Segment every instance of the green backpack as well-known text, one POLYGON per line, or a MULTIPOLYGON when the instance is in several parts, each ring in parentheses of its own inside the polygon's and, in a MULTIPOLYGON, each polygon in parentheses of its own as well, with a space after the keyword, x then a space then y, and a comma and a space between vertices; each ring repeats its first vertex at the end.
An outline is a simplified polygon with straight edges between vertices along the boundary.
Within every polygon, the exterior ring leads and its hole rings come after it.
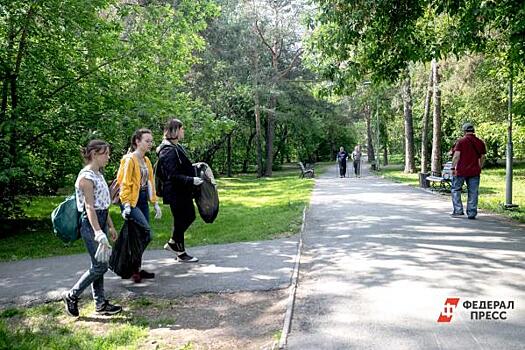
POLYGON ((76 204, 76 196, 73 194, 67 198, 54 209, 51 215, 51 219, 54 233, 64 242, 68 243, 77 240, 80 236, 80 212, 78 212, 76 204))

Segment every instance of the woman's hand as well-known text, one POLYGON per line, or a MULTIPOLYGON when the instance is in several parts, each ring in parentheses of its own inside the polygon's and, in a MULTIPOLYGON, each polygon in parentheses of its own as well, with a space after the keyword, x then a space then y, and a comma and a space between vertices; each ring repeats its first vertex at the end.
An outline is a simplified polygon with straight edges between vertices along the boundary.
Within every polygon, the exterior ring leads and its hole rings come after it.
POLYGON ((155 215, 155 219, 161 219, 162 215, 162 212, 160 207, 158 203, 155 203, 154 206, 155 215))
POLYGON ((116 241, 117 239, 117 233, 115 228, 110 226, 109 231, 112 241, 116 241))
POLYGON ((131 212, 131 208, 129 203, 124 203, 124 208, 121 214, 124 220, 127 220, 131 212))

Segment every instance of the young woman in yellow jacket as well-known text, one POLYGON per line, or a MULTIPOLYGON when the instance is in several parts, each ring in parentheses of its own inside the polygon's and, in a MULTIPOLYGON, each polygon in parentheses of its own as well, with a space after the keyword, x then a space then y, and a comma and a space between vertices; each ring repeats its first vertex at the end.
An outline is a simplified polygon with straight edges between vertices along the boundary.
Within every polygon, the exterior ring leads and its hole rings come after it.
MULTIPOLYGON (((154 203, 155 218, 160 220, 162 213, 156 195, 155 187, 153 177, 153 169, 150 160, 146 155, 151 149, 153 142, 151 130, 143 128, 135 131, 131 139, 131 143, 130 152, 121 159, 120 166, 117 175, 117 181, 120 185, 120 198, 122 215, 124 219, 132 218, 146 229, 144 237, 141 237, 145 248, 151 240, 151 228, 149 222, 149 202, 154 203)), ((131 279, 138 284, 143 279, 154 278, 155 274, 144 270, 134 271, 131 279)))

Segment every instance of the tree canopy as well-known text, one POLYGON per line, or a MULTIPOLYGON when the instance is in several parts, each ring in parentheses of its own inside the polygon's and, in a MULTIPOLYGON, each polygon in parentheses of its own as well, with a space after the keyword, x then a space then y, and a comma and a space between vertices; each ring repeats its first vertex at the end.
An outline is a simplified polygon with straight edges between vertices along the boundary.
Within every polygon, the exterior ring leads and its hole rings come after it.
POLYGON ((170 116, 181 118, 187 127, 186 142, 193 159, 208 162, 218 174, 231 175, 240 172, 255 172, 260 176, 269 176, 285 162, 331 160, 340 145, 350 149, 361 143, 372 157, 387 163, 389 155, 411 150, 412 168, 420 159, 425 105, 431 59, 440 65, 443 140, 440 152, 446 153, 459 133, 459 124, 468 120, 476 123, 478 133, 486 140, 491 160, 504 157, 507 105, 507 87, 510 76, 514 82, 514 100, 516 157, 525 157, 525 108, 524 87, 525 3, 515 0, 490 1, 484 0, 455 1, 315 0, 311 3, 301 0, 94 0, 52 0, 46 1, 0 0, 0 75, 2 86, 0 113, 0 219, 22 216, 21 204, 32 195, 57 193, 60 188, 70 188, 82 164, 78 150, 92 138, 103 138, 112 145, 112 158, 105 175, 110 180, 135 128, 151 127, 156 142, 160 142, 163 123, 170 116))

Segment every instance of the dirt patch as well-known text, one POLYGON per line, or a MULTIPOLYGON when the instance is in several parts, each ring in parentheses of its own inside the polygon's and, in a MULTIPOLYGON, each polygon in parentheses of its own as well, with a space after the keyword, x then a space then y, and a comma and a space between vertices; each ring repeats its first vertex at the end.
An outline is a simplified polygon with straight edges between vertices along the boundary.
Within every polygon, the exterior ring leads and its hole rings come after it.
POLYGON ((141 349, 183 349, 187 350, 208 349, 276 349, 283 323, 288 293, 287 289, 270 291, 214 294, 210 293, 189 297, 182 297, 174 299, 159 299, 150 297, 122 300, 124 311, 120 317, 101 317, 93 314, 91 303, 79 306, 85 310, 76 322, 77 326, 85 327, 96 333, 107 333, 107 323, 129 323, 148 327, 148 337, 137 346, 141 349))

